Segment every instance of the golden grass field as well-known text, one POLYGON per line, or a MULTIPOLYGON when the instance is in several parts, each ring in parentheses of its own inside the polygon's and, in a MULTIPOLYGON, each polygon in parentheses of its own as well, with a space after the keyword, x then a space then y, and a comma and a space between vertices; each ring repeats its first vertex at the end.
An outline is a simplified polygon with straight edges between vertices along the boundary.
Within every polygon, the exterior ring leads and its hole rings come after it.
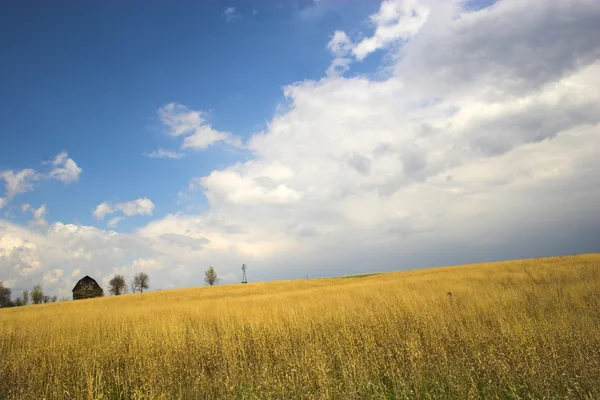
POLYGON ((461 399, 492 398, 522 399, 573 398, 600 399, 600 253, 340 278, 290 281, 184 289, 33 306, 0 310, 0 399, 9 399, 352 399, 377 398, 461 399))

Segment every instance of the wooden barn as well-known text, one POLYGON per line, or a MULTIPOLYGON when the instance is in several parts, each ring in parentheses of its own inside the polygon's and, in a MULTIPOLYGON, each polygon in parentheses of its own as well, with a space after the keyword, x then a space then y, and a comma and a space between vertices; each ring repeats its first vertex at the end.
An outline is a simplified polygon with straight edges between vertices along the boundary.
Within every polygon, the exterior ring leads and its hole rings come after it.
POLYGON ((93 298, 96 297, 102 297, 104 294, 103 290, 95 280, 88 276, 86 276, 79 281, 72 290, 73 294, 73 300, 93 298))

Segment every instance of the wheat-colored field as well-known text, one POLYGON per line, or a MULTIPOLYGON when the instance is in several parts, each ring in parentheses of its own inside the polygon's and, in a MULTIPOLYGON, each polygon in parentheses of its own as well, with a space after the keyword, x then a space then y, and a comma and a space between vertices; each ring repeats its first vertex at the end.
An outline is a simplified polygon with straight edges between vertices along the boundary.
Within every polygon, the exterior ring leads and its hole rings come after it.
POLYGON ((220 286, 146 293, 0 310, 0 399, 168 399, 255 398, 265 399, 462 398, 577 398, 600 399, 600 253, 340 278, 220 286))

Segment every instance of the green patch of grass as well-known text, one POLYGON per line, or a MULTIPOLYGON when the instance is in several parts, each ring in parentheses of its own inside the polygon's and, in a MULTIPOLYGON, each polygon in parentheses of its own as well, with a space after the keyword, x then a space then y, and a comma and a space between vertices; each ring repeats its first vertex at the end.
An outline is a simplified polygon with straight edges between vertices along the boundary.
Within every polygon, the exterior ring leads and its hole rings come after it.
POLYGON ((372 276, 380 275, 383 273, 369 273, 367 274, 361 274, 345 276, 339 277, 343 279, 364 278, 372 276))

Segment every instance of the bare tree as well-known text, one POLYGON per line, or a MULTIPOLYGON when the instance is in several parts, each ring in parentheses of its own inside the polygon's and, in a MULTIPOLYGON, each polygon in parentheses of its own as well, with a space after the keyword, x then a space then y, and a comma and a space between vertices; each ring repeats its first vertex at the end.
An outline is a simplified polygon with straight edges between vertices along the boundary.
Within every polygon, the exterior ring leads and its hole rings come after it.
POLYGON ((11 289, 4 286, 2 281, 0 281, 0 307, 8 307, 12 306, 11 293, 11 289))
POLYGON ((22 293, 23 305, 27 305, 29 302, 29 292, 27 290, 23 290, 22 293))
POLYGON ((40 285, 35 285, 31 292, 31 299, 34 305, 35 304, 41 304, 43 301, 44 296, 43 291, 40 285))
POLYGON ((211 265, 205 272, 205 282, 211 286, 215 285, 218 281, 219 279, 213 267, 211 265))
POLYGON ((136 290, 142 293, 144 289, 148 289, 149 287, 149 277, 146 273, 142 272, 141 272, 136 275, 135 274, 133 285, 132 285, 135 291, 136 290))
POLYGON ((109 292, 113 294, 114 295, 120 295, 127 292, 127 285, 124 276, 122 275, 116 274, 109 282, 109 292))

